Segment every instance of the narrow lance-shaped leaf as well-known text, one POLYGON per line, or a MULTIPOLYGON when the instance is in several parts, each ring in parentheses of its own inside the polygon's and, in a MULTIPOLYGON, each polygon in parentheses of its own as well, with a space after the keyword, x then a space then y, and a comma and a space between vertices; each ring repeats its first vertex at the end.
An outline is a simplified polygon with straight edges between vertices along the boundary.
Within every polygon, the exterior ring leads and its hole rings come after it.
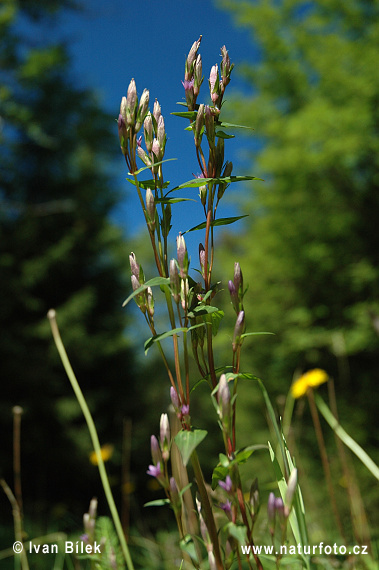
POLYGON ((171 282, 169 278, 161 277, 155 277, 145 283, 138 288, 130 294, 128 298, 124 301, 122 305, 123 307, 127 305, 131 299, 132 299, 137 295, 141 293, 149 287, 167 285, 171 282))
POLYGON ((154 336, 149 338, 145 343, 144 345, 145 353, 146 354, 151 347, 155 342, 159 342, 164 339, 180 333, 183 332, 189 332, 192 330, 201 326, 203 326, 203 322, 192 326, 188 328, 184 327, 176 328, 154 336))
MULTIPOLYGON (((240 216, 225 218, 220 218, 212 221, 210 225, 214 227, 219 226, 229 225, 239 220, 248 216, 249 215, 244 215, 240 216)), ((206 228, 207 222, 202 222, 202 223, 182 233, 186 233, 194 231, 201 230, 206 228)))

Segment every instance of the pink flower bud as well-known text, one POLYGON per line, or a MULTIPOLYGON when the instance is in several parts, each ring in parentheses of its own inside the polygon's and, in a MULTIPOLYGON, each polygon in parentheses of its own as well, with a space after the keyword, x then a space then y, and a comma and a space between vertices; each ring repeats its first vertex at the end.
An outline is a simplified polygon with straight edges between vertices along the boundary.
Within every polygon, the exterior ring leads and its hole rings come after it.
POLYGON ((202 55, 198 54, 195 62, 194 69, 194 95, 195 99, 196 99, 199 93, 200 87, 203 81, 202 72, 202 63, 201 56, 202 55))
POLYGON ((147 151, 150 153, 152 149, 152 145, 154 137, 153 131, 153 127, 152 114, 148 113, 144 121, 144 135, 146 147, 147 151))
POLYGON ((130 256, 129 254, 129 261, 132 275, 133 275, 139 280, 140 271, 140 267, 136 260, 136 256, 135 256, 134 252, 131 252, 130 256))
POLYGON ((150 188, 149 187, 146 191, 146 208, 148 219, 149 226, 151 230, 154 230, 155 224, 155 216, 156 210, 154 197, 152 192, 150 188))
POLYGON ((144 121, 148 111, 149 99, 149 91, 146 89, 144 89, 143 93, 142 93, 138 109, 137 115, 137 119, 135 125, 135 129, 136 133, 139 131, 144 121))
POLYGON ((180 276, 184 279, 186 279, 188 272, 188 255, 186 246, 184 238, 180 232, 177 238, 177 257, 180 270, 180 276))
POLYGON ((125 112, 125 117, 126 123, 130 126, 134 126, 135 118, 135 113, 137 105, 137 97, 136 84, 133 78, 130 82, 127 93, 125 112))
POLYGON ((199 48, 201 42, 202 36, 200 36, 198 40, 194 42, 190 50, 186 60, 185 67, 185 80, 189 80, 192 78, 193 72, 194 63, 197 56, 197 52, 199 48))
POLYGON ((232 345, 234 353, 238 349, 236 348, 242 344, 242 342, 241 336, 244 332, 245 328, 245 315, 244 311, 240 311, 238 314, 234 330, 233 341, 232 345))
POLYGON ((177 263, 173 258, 170 262, 169 272, 170 280, 170 285, 172 294, 176 303, 178 303, 180 298, 180 282, 178 270, 177 265, 177 263))
POLYGON ((170 443, 170 428, 169 424, 168 415, 164 413, 165 414, 161 414, 160 423, 160 437, 161 445, 164 445, 165 442, 170 443))
POLYGON ((206 262, 205 249, 202 243, 200 243, 199 246, 199 257, 201 272, 202 276, 205 277, 206 269, 206 262))
POLYGON ((153 111, 153 115, 157 124, 158 124, 159 121, 159 117, 161 116, 161 107, 159 103, 156 98, 154 104, 153 111))
POLYGON ((170 395, 171 401, 176 412, 178 412, 180 407, 180 404, 178 394, 174 387, 172 385, 170 388, 170 395))
POLYGON ((276 510, 275 506, 276 500, 275 496, 273 492, 272 491, 269 495, 267 507, 269 529, 272 536, 274 534, 275 526, 275 518, 276 510))
POLYGON ((162 457, 158 441, 155 435, 151 435, 151 454, 154 465, 156 465, 161 462, 162 462, 162 457))
POLYGON ((213 104, 217 104, 216 103, 219 97, 219 79, 218 66, 216 63, 211 69, 209 80, 210 93, 213 104))
POLYGON ((159 144, 159 145, 161 152, 161 157, 163 157, 166 141, 165 127, 164 120, 162 114, 159 118, 158 122, 157 131, 157 137, 159 144))

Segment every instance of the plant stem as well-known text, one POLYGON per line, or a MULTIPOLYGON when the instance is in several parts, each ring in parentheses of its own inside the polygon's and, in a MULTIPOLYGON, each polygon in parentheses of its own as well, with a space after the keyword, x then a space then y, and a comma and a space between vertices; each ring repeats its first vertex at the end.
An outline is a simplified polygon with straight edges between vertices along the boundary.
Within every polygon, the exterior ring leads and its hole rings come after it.
POLYGON ((213 514, 205 484, 203 475, 196 450, 194 450, 191 455, 191 462, 193 467, 196 480, 201 500, 201 504, 204 509, 205 513, 204 519, 207 527, 214 550, 213 550, 215 557, 217 568, 219 570, 223 570, 224 568, 221 558, 220 550, 217 531, 213 514))
MULTIPOLYGON (((17 501, 14 495, 4 479, 0 479, 0 483, 12 507, 13 516, 14 524, 14 530, 16 541, 22 545, 23 539, 22 520, 19 506, 17 501)), ((20 556, 16 555, 15 560, 21 563, 22 570, 29 570, 29 567, 27 558, 26 553, 24 548, 22 548, 19 555, 20 556)))
POLYGON ((334 492, 329 462, 319 417, 314 398, 313 388, 308 388, 307 393, 309 403, 319 449, 329 494, 335 519, 337 525, 342 538, 346 545, 346 540, 340 517, 334 492))
POLYGON ((127 566, 128 570, 134 570, 133 564, 123 531, 122 527, 110 486, 102 456, 100 444, 96 428, 91 414, 78 382, 72 368, 60 335, 56 319, 56 314, 55 310, 49 310, 48 315, 54 340, 63 365, 88 426, 89 431, 97 459, 99 472, 103 487, 114 524, 120 543, 127 566))

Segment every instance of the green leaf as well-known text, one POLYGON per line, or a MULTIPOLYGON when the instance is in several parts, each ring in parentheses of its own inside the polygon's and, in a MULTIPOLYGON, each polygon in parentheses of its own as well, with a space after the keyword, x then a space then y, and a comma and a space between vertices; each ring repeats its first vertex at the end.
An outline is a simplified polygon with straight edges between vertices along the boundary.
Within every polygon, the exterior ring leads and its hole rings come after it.
MULTIPOLYGON (((138 186, 143 189, 155 189, 157 186, 157 181, 156 181, 152 179, 148 179, 150 180, 138 181, 138 186)), ((125 178, 131 184, 135 186, 137 186, 137 185, 134 179, 125 178)), ((171 181, 167 181, 163 184, 162 188, 165 189, 169 186, 170 182, 171 181)))
POLYGON ((242 449, 236 453, 235 460, 233 460, 233 462, 235 461, 238 465, 245 463, 249 458, 255 451, 263 449, 267 450, 267 445, 259 444, 255 444, 257 445, 248 446, 242 449))
POLYGON ((237 525, 233 522, 230 522, 226 525, 225 529, 227 530, 228 534, 234 538, 241 544, 247 544, 247 534, 246 527, 243 525, 237 525))
POLYGON ((189 460, 192 453, 196 448, 203 440, 207 434, 206 430, 197 429, 193 431, 186 431, 182 430, 175 436, 174 440, 180 451, 184 465, 186 466, 189 460))
POLYGON ((145 341, 144 346, 145 353, 146 355, 148 351, 155 342, 159 342, 164 339, 168 337, 172 336, 181 332, 188 331, 188 329, 186 328, 175 328, 160 334, 151 337, 145 341))
POLYGON ((224 122, 219 122, 221 123, 217 123, 222 127, 229 128, 240 128, 254 130, 252 127, 244 126, 245 125, 240 125, 224 122))
POLYGON ((192 311, 188 313, 188 317, 190 318, 194 318, 196 316, 200 316, 217 312, 220 310, 216 307, 209 305, 201 305, 203 304, 196 306, 192 311))
POLYGON ((124 301, 122 305, 123 307, 127 305, 131 299, 132 299, 137 295, 141 293, 147 289, 149 287, 167 285, 170 283, 170 278, 159 277, 155 277, 148 281, 142 285, 137 289, 124 301))
POLYGON ((251 336, 262 335, 275 335, 275 333, 269 332, 248 332, 250 333, 245 333, 240 336, 241 339, 245 337, 251 336))
POLYGON ((195 120, 197 115, 196 111, 186 111, 184 112, 175 112, 169 113, 172 115, 190 119, 191 121, 195 120))
POLYGON ((263 179, 257 177, 251 176, 227 176, 229 177, 207 178, 199 178, 193 179, 171 189, 168 193, 170 193, 182 189, 186 188, 199 187, 210 183, 214 184, 227 183, 227 184, 236 182, 256 180, 263 181, 263 179))
POLYGON ((224 311, 220 310, 216 311, 211 314, 212 324, 212 335, 215 336, 217 335, 219 327, 221 321, 224 316, 224 311))
POLYGON ((159 199, 155 199, 155 204, 161 203, 166 204, 170 203, 171 204, 172 204, 185 201, 191 201, 196 202, 196 200, 195 199, 183 198, 163 198, 159 199))
MULTIPOLYGON (((249 216, 247 215, 244 215, 240 216, 225 218, 220 218, 213 221, 212 221, 210 225, 214 227, 218 226, 222 226, 231 224, 243 218, 249 216)), ((184 234, 190 232, 198 230, 205 229, 208 222, 204 222, 184 232, 184 234)))
POLYGON ((201 323, 192 326, 188 328, 187 327, 183 327, 172 329, 163 333, 153 336, 146 340, 144 345, 145 353, 146 355, 150 347, 156 342, 159 342, 164 339, 172 336, 181 332, 187 332, 204 325, 201 323))
MULTIPOLYGON (((146 166, 141 168, 133 174, 131 173, 127 173, 131 176, 136 176, 145 170, 149 169, 150 171, 152 166, 146 166)), ((166 159, 162 161, 154 163, 154 166, 157 166, 166 162, 170 161, 177 160, 176 158, 169 158, 171 159, 166 159)))
POLYGON ((169 504, 170 502, 168 498, 164 499, 159 499, 148 502, 144 504, 144 507, 157 506, 163 506, 169 504))
POLYGON ((215 136, 219 138, 226 139, 236 138, 235 137, 235 135, 229 135, 222 131, 216 131, 215 136))

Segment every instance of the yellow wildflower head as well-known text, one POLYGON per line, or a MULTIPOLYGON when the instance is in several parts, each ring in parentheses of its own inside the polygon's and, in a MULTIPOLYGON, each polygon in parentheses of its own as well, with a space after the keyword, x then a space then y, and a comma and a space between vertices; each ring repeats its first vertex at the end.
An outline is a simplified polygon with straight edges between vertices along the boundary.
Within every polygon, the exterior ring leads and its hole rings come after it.
POLYGON ((328 380, 328 375, 324 370, 316 368, 308 371, 299 378, 292 384, 291 388, 291 392, 292 396, 296 399, 301 397, 306 394, 309 387, 316 387, 328 380))
MULTIPOLYGON (((113 455, 114 447, 112 444, 106 444, 101 447, 101 456, 104 462, 108 461, 112 456, 113 455)), ((90 462, 94 465, 98 465, 98 461, 97 456, 95 451, 92 451, 89 456, 90 462)))

